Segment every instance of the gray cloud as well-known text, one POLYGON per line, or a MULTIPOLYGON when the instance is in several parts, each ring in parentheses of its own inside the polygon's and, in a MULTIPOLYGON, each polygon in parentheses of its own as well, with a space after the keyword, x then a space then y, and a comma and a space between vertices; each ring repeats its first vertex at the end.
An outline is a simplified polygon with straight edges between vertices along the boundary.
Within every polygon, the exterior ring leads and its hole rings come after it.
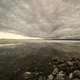
POLYGON ((0 30, 3 31, 9 32, 16 33, 28 36, 36 37, 40 37, 58 39, 69 39, 67 38, 76 39, 80 39, 80 8, 78 0, 72 2, 72 0, 0 0, 0 30))

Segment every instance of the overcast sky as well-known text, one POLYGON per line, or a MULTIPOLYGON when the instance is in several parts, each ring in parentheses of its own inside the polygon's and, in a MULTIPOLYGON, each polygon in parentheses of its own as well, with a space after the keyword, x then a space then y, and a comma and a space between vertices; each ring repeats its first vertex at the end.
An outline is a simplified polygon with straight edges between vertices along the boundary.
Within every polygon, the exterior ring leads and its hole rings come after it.
POLYGON ((76 3, 75 0, 0 0, 0 31, 12 33, 15 33, 19 35, 23 35, 31 37, 38 37, 58 39, 80 39, 80 0, 76 0, 76 3))

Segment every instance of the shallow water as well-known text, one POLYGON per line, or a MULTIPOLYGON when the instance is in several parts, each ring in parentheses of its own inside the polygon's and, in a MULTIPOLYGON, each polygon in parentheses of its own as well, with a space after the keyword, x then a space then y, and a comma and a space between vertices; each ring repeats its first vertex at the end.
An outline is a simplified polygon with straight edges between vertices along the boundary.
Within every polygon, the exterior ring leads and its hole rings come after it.
POLYGON ((28 41, 21 43, 16 44, 18 43, 3 44, 0 44, 0 74, 3 74, 1 75, 0 76, 2 79, 3 80, 3 78, 5 78, 4 80, 7 78, 7 75, 11 74, 17 71, 18 69, 24 67, 22 66, 26 66, 32 64, 32 62, 34 59, 37 60, 38 65, 39 64, 43 64, 43 62, 48 60, 48 58, 52 56, 54 57, 65 58, 65 59, 75 56, 75 57, 79 57, 80 59, 80 43, 79 41, 77 42, 61 41, 50 41, 52 40, 48 41, 50 40, 46 41, 45 40, 41 41, 28 41))

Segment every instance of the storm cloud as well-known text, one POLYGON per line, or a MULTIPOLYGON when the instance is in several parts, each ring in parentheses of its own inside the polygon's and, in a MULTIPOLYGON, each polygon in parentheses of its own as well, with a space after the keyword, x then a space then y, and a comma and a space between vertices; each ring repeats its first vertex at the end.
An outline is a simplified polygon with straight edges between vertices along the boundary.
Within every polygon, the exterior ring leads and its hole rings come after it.
POLYGON ((78 0, 76 0, 76 3, 75 0, 0 0, 0 31, 14 33, 26 36, 35 37, 47 38, 58 39, 80 39, 80 4, 79 6, 80 1, 78 0))

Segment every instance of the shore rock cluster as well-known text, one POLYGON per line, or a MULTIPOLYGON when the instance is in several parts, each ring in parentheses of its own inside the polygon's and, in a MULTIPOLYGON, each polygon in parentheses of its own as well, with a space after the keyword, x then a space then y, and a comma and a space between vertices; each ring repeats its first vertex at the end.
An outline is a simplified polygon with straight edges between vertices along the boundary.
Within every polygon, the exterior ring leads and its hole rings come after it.
POLYGON ((78 58, 72 57, 74 58, 72 58, 69 60, 62 60, 54 59, 50 62, 53 62, 51 64, 53 67, 53 69, 51 73, 50 74, 49 76, 48 74, 48 79, 46 80, 80 80, 80 59, 78 58))
POLYGON ((22 73, 17 77, 20 77, 15 79, 18 80, 80 80, 80 59, 78 58, 72 57, 74 58, 67 59, 69 60, 62 59, 54 58, 50 60, 49 61, 47 65, 44 67, 43 65, 44 69, 43 68, 42 72, 40 68, 42 67, 37 67, 35 66, 33 71, 29 70, 31 71, 28 70, 27 72, 26 70, 22 71, 22 73))

